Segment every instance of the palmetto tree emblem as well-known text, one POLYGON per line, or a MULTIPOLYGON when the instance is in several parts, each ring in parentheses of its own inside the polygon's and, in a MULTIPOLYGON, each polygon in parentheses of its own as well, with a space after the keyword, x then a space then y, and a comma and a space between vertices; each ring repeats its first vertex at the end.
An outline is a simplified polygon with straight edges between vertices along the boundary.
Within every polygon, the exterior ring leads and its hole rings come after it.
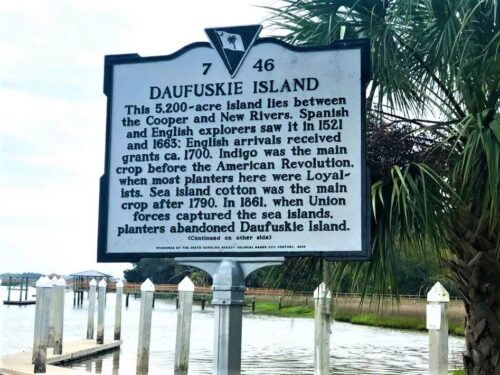
POLYGON ((247 53, 257 38, 258 34, 262 28, 261 25, 250 25, 246 26, 241 26, 206 29, 207 34, 214 49, 220 56, 232 77, 233 77, 244 59, 247 53))
POLYGON ((237 37, 233 35, 231 35, 226 38, 228 39, 226 39, 229 44, 233 45, 233 48, 236 49, 236 45, 237 37))
POLYGON ((233 51, 240 51, 244 52, 245 50, 243 40, 241 35, 225 31, 217 30, 217 34, 219 38, 221 47, 233 51))

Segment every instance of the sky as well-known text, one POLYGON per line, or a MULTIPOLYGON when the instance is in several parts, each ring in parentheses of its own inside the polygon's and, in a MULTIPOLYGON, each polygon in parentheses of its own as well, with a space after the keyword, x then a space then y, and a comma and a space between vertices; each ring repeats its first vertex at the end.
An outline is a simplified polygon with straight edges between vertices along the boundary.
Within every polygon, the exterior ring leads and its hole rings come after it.
MULTIPOLYGON (((142 56, 164 55, 172 53, 192 42, 208 41, 203 28, 262 23, 268 14, 261 6, 277 5, 276 0, 202 0, 162 1, 96 0, 78 1, 56 0, 0 1, 0 272, 30 272, 67 274, 93 269, 123 277, 122 271, 133 266, 129 263, 96 263, 96 253, 99 178, 104 173, 104 149, 106 114, 106 98, 102 92, 104 55, 136 52, 142 56)), ((260 36, 267 36, 271 33, 265 29, 260 36)))

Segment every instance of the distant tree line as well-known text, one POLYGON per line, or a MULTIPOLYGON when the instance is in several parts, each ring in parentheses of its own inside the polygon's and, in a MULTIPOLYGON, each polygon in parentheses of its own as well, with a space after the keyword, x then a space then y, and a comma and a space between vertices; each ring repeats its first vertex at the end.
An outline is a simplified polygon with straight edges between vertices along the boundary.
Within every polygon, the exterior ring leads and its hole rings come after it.
POLYGON ((2 285, 8 285, 9 283, 9 278, 12 277, 12 285, 17 285, 19 284, 21 279, 26 279, 26 277, 30 279, 31 280, 37 280, 43 275, 39 273, 29 272, 25 272, 23 273, 4 273, 0 274, 0 278, 2 281, 2 285))
MULTIPOLYGON (((313 291, 321 281, 321 272, 312 271, 311 267, 320 267, 322 263, 306 258, 289 258, 282 266, 270 267, 253 272, 246 280, 246 285, 250 287, 285 289, 297 291, 313 291)), ((124 276, 127 282, 141 283, 148 277, 154 284, 178 284, 185 276, 189 276, 196 285, 211 285, 211 277, 204 271, 191 267, 178 265, 170 258, 145 258, 133 264, 133 268, 124 271, 124 276)), ((399 294, 425 295, 436 281, 443 283, 454 294, 454 287, 448 283, 447 279, 440 266, 437 258, 429 258, 429 253, 426 257, 415 255, 407 256, 399 261, 400 266, 398 276, 399 294)), ((346 272, 338 284, 338 292, 353 292, 360 291, 361 287, 352 289, 352 282, 353 274, 346 272)))
POLYGON ((211 277, 203 271, 191 267, 178 265, 172 259, 166 258, 145 258, 133 264, 133 268, 124 271, 124 277, 127 282, 137 283, 141 283, 148 278, 155 284, 178 284, 185 276, 189 276, 196 285, 207 285, 211 283, 211 277))

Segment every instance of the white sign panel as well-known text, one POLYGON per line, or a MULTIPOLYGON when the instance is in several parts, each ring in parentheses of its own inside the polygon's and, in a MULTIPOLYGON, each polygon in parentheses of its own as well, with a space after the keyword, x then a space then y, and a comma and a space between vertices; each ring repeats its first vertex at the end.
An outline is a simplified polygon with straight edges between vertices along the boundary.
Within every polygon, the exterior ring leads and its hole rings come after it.
POLYGON ((426 308, 426 321, 427 329, 430 330, 432 329, 437 330, 441 328, 441 312, 442 307, 438 304, 428 304, 426 308))
POLYGON ((107 56, 105 92, 108 97, 108 114, 106 172, 101 182, 99 241, 99 261, 132 260, 142 256, 240 255, 321 255, 362 258, 367 256, 367 238, 366 177, 364 153, 364 58, 366 43, 361 42, 308 50, 296 49, 271 39, 261 39, 247 49, 232 77, 220 54, 207 43, 197 43, 167 57, 142 58, 136 55, 107 56))

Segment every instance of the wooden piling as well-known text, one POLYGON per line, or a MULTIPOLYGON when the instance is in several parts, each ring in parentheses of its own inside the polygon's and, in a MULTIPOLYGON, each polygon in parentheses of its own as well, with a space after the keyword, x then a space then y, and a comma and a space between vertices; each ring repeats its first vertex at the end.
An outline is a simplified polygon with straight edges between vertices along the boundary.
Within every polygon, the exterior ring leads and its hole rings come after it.
POLYGON ((178 286, 179 302, 179 307, 177 315, 176 344, 174 368, 174 375, 188 375, 190 337, 192 312, 194 285, 189 277, 185 277, 178 286))
POLYGON ((427 295, 427 302, 428 300, 427 311, 426 324, 429 331, 429 365, 430 375, 444 375, 448 374, 448 319, 447 314, 449 299, 449 294, 438 281, 431 289, 427 295))
POLYGON ((19 302, 23 301, 22 300, 23 292, 23 284, 24 286, 23 278, 21 278, 21 281, 19 285, 20 289, 19 294, 19 302))
POLYGON ((102 358, 99 358, 95 360, 95 373, 98 374, 102 374, 103 360, 102 358))
POLYGON ((25 294, 25 298, 24 298, 26 302, 28 299, 28 293, 29 283, 29 279, 30 278, 26 277, 26 281, 25 294))
POLYGON ((94 337, 94 325, 95 315, 96 293, 96 289, 97 283, 95 279, 92 279, 89 284, 89 299, 88 312, 87 335, 87 339, 92 340, 94 337))
POLYGON ((120 363, 120 351, 116 351, 113 353, 112 362, 112 375, 119 375, 120 363))
POLYGON ((206 299, 205 295, 202 295, 201 304, 201 308, 203 312, 205 308, 206 299))
POLYGON ((11 275, 9 278, 8 293, 7 301, 10 301, 11 291, 12 279, 11 275))
POLYGON ((314 292, 315 308, 315 332, 314 355, 314 375, 329 375, 330 345, 330 328, 331 306, 331 294, 323 281, 316 289, 314 292))
POLYGON ((64 302, 66 282, 62 276, 56 283, 53 287, 54 290, 52 294, 54 309, 54 334, 53 338, 54 342, 54 349, 53 353, 57 355, 62 354, 63 345, 64 307, 64 302))
POLYGON ((254 295, 252 298, 252 313, 255 313, 256 303, 256 299, 254 295))
POLYGON ((129 293, 127 293, 126 296, 125 307, 128 308, 129 304, 129 293))
POLYGON ((49 319, 48 336, 48 341, 47 346, 50 348, 54 348, 54 327, 55 317, 54 319, 55 313, 55 305, 54 301, 56 297, 55 296, 55 286, 57 282, 57 279, 54 275, 51 280, 52 284, 52 287, 50 295, 49 319))
POLYGON ((51 288, 52 288, 52 283, 48 277, 41 277, 36 284, 36 305, 35 316, 34 337, 32 362, 34 365, 34 373, 45 373, 46 371, 47 350, 48 330, 49 308, 51 288))
POLYGON ((98 312, 97 331, 96 340, 97 344, 104 344, 104 327, 105 309, 106 289, 107 285, 105 279, 101 279, 98 285, 99 290, 98 293, 98 312))
POLYGON ((152 302, 155 289, 153 283, 147 278, 141 286, 141 302, 140 313, 139 332, 138 347, 137 362, 136 375, 145 375, 148 373, 149 363, 150 341, 151 333, 152 309, 152 302))
POLYGON ((120 340, 121 336, 121 327, 122 303, 123 287, 123 283, 120 279, 116 284, 116 289, 115 312, 115 317, 114 336, 114 340, 120 340))

